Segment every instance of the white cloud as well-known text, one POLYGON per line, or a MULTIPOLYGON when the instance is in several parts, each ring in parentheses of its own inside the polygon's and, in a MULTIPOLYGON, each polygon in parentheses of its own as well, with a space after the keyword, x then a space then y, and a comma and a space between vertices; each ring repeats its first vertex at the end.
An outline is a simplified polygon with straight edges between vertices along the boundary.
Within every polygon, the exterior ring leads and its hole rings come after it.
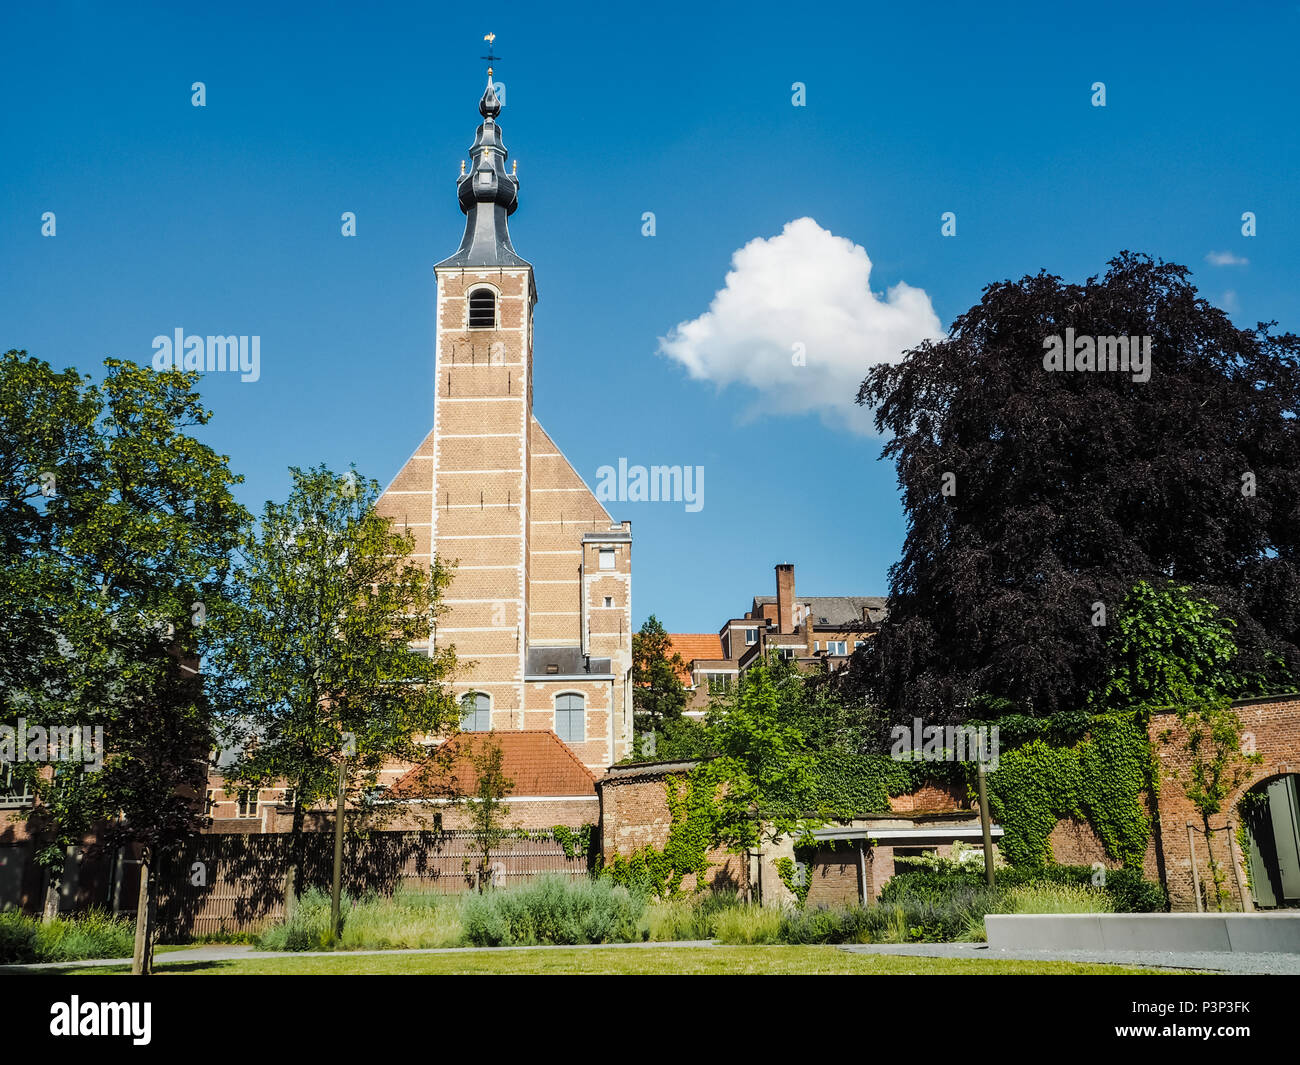
POLYGON ((1250 261, 1246 258, 1237 256, 1229 251, 1218 252, 1212 251, 1205 256, 1206 261, 1212 265, 1219 266, 1246 265, 1250 261))
POLYGON ((754 239, 735 252, 723 288, 715 294, 707 313, 678 325, 659 341, 659 352, 681 363, 693 379, 710 381, 721 387, 737 383, 757 393, 748 413, 802 414, 816 411, 826 422, 864 433, 872 432, 871 413, 854 402, 860 383, 873 364, 898 361, 903 351, 944 333, 926 292, 901 282, 889 288, 883 298, 872 292, 869 285, 872 264, 865 249, 820 227, 812 218, 801 218, 788 223, 779 236, 754 239), (798 366, 797 345, 801 345, 807 362, 798 366))

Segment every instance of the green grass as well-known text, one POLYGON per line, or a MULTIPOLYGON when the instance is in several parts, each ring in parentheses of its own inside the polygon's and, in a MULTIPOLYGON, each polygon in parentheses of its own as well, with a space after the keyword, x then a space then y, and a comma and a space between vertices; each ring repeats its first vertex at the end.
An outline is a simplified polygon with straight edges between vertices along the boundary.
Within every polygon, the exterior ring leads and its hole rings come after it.
MULTIPOLYGON (((830 946, 703 946, 699 947, 557 948, 527 950, 506 948, 430 954, 286 956, 274 958, 159 965, 157 975, 211 975, 548 974, 709 974, 1044 975, 1168 974, 1158 970, 1091 964, 983 959, 947 959, 849 953, 830 946)), ((129 972, 129 966, 71 967, 53 972, 93 975, 115 975, 129 972)))

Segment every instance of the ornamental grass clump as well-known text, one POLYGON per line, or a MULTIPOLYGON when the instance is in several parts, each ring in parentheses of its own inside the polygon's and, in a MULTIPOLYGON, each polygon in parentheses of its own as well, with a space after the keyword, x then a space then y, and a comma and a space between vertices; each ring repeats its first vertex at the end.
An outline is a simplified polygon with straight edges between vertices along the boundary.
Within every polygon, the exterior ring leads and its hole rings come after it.
MULTIPOLYGON (((257 944, 259 949, 271 951, 311 951, 333 949, 333 939, 330 926, 331 910, 331 899, 329 895, 312 887, 301 895, 290 919, 269 927, 259 936, 257 944)), ((345 894, 340 901, 345 917, 353 902, 345 894)))
POLYGON ((364 900, 345 912, 341 946, 348 950, 379 949, 426 949, 458 946, 464 944, 464 930, 460 917, 461 900, 447 895, 406 895, 398 892, 392 899, 374 898, 364 900))
POLYGON ((783 916, 781 909, 752 904, 745 904, 721 910, 716 916, 714 929, 716 939, 722 943, 732 945, 750 945, 767 944, 779 942, 783 916))
POLYGON ((628 942, 641 939, 640 925, 645 907, 644 897, 606 880, 573 880, 560 875, 542 876, 520 887, 468 896, 462 901, 461 920, 467 942, 479 946, 628 942))
POLYGON ((134 922, 129 918, 115 918, 102 911, 92 910, 85 913, 44 922, 38 918, 15 911, 0 912, 0 963, 71 961, 90 959, 131 957, 134 944, 134 922))

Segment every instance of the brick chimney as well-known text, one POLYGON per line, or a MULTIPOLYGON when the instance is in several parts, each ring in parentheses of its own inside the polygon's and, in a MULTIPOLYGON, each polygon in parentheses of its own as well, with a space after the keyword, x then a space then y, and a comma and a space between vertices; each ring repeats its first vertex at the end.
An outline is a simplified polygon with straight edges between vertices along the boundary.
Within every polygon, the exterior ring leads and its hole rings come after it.
POLYGON ((776 565, 777 614, 778 632, 782 634, 793 634, 793 607, 795 594, 794 565, 788 563, 776 565))

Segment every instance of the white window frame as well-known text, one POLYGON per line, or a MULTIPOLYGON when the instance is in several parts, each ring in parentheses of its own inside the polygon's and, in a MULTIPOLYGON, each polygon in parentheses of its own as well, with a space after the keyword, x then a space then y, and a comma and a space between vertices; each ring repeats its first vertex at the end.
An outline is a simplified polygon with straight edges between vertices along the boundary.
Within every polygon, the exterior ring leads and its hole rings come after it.
POLYGON ((600 548, 598 551, 598 570, 607 572, 617 570, 617 554, 615 548, 600 548))
POLYGON ((481 331, 499 328, 500 319, 500 292, 492 285, 480 283, 475 283, 465 294, 465 330, 481 331), (492 294, 493 300, 493 322, 489 325, 471 325, 470 307, 473 296, 480 292, 488 292, 492 294))
POLYGON ((236 794, 236 819, 256 819, 259 813, 260 788, 241 788, 236 794))
POLYGON ((460 723, 461 732, 482 732, 491 731, 492 715, 492 695, 474 688, 461 694, 458 698, 458 704, 461 708, 460 723), (482 713, 487 712, 487 728, 465 727, 466 710, 464 701, 471 697, 475 697, 475 706, 472 712, 476 718, 475 725, 477 725, 477 716, 482 713), (480 698, 486 700, 486 708, 477 702, 480 698))
POLYGON ((585 693, 578 691, 557 692, 553 698, 553 728, 557 737, 566 743, 581 743, 586 742, 586 697, 585 693), (571 706, 563 708, 567 718, 569 736, 562 734, 560 728, 560 717, 561 709, 559 705, 560 699, 577 698, 580 702, 578 709, 571 706), (574 709, 580 710, 581 736, 576 738, 572 737, 572 724, 574 709))

